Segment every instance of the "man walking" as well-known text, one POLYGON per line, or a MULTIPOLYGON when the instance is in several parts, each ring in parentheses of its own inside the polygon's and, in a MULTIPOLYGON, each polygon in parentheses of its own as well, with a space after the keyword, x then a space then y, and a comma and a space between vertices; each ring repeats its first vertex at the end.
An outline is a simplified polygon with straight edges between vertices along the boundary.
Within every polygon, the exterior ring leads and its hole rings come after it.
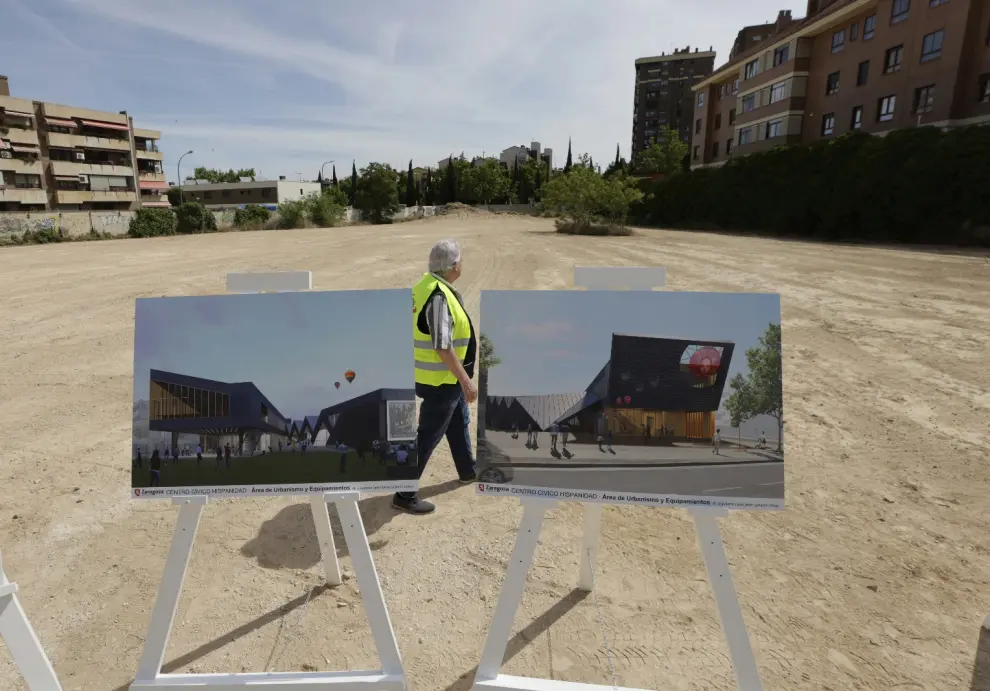
POLYGON ((713 438, 713 448, 712 453, 716 455, 720 455, 720 442, 721 440, 720 429, 717 429, 713 438))
MULTIPOLYGON (((478 347, 475 331, 460 294, 452 285, 461 276, 461 250, 456 240, 441 240, 429 252, 428 271, 412 289, 412 321, 416 395, 421 399, 417 435, 418 464, 417 477, 421 478, 429 459, 442 437, 446 436, 461 483, 466 484, 476 480, 475 463, 471 449, 469 404, 477 399, 478 391, 472 380, 478 347)), ((394 508, 418 515, 432 513, 435 508, 433 504, 419 498, 416 492, 396 493, 393 499, 394 508)))
POLYGON ((556 423, 552 423, 549 428, 549 432, 551 439, 551 450, 556 452, 557 448, 558 426, 556 423))

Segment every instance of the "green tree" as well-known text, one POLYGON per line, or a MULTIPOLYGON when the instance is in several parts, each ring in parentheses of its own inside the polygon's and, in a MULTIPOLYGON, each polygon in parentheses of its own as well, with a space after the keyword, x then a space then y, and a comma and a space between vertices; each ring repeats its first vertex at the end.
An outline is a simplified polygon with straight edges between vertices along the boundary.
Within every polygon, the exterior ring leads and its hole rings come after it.
POLYGON ((336 175, 335 166, 334 164, 332 167, 332 176, 331 180, 333 187, 338 187, 338 180, 336 175))
POLYGON ((597 205, 598 212, 614 226, 625 227, 630 208, 643 199, 644 195, 636 181, 623 174, 602 178, 596 170, 595 175, 603 180, 598 192, 597 205))
POLYGON ((181 203, 181 190, 179 186, 170 187, 167 193, 167 198, 169 202, 172 207, 178 207, 181 203))
POLYGON ((342 193, 336 188, 330 187, 326 188, 334 192, 320 193, 313 193, 305 198, 305 209, 314 225, 318 227, 334 227, 342 224, 346 217, 347 210, 346 199, 341 203, 342 193))
POLYGON ((497 159, 485 159, 481 164, 469 167, 465 172, 465 185, 469 197, 473 200, 482 202, 487 206, 493 199, 506 194, 509 188, 509 180, 497 159))
POLYGON ((240 230, 251 230, 263 228, 270 218, 271 213, 266 207, 255 205, 248 205, 243 208, 238 208, 234 213, 233 225, 240 230))
POLYGON ((448 204, 456 202, 457 198, 458 183, 452 155, 448 159, 445 183, 445 197, 444 202, 448 204))
POLYGON ((478 402, 478 416, 482 423, 479 427, 479 438, 484 439, 484 434, 488 391, 489 370, 499 365, 502 361, 497 357, 493 343, 487 334, 481 333, 479 339, 479 361, 480 367, 479 371, 478 402))
POLYGON ((641 199, 642 195, 635 181, 625 176, 618 176, 606 179, 589 168, 575 165, 569 174, 558 176, 543 186, 542 195, 544 208, 561 216, 564 222, 558 222, 558 231, 584 234, 629 234, 617 231, 623 229, 630 206, 641 199))
POLYGON ((351 183, 349 193, 349 202, 351 206, 355 206, 356 197, 358 186, 358 176, 356 166, 356 162, 352 160, 352 166, 351 183))
POLYGON ((737 374, 730 382, 730 388, 734 391, 725 402, 726 408, 730 415, 732 425, 738 427, 741 423, 760 415, 767 415, 777 420, 778 430, 778 452, 783 453, 782 443, 783 417, 781 334, 780 324, 770 323, 765 332, 760 338, 757 346, 746 351, 748 375, 737 374))
POLYGON ((416 188, 413 173, 412 160, 409 161, 406 179, 405 202, 408 207, 416 206, 416 188))
POLYGON ((242 177, 254 179, 256 175, 254 168, 243 168, 236 171, 232 169, 225 171, 217 169, 210 169, 203 167, 198 167, 194 169, 193 178, 208 180, 213 183, 231 183, 238 182, 242 177))
POLYGON ((425 176, 424 199, 425 205, 432 206, 436 204, 436 194, 434 184, 434 179, 432 173, 432 169, 428 168, 425 176))
POLYGON ((349 200, 346 191, 337 186, 329 185, 322 190, 322 195, 329 198, 333 203, 346 208, 348 205, 349 200))
POLYGON ((280 229, 289 229, 300 228, 305 225, 306 217, 306 204, 304 200, 289 200, 279 204, 277 208, 277 227, 280 229))
POLYGON ((400 175, 389 164, 375 163, 370 163, 361 172, 361 176, 358 181, 354 206, 361 211, 364 217, 377 224, 389 223, 394 215, 398 211, 399 203, 397 184, 400 175))
POLYGON ((564 169, 564 173, 570 172, 572 165, 572 153, 571 140, 569 137, 568 150, 564 169))
POLYGON ((688 144, 683 141, 676 129, 666 125, 660 132, 659 139, 642 152, 636 157, 635 166, 637 172, 650 174, 655 173, 662 173, 668 178, 684 171, 684 160, 688 153, 688 144))
POLYGON ((176 209, 176 232, 180 234, 187 234, 207 232, 213 232, 217 230, 217 223, 214 214, 199 202, 185 202, 176 209))

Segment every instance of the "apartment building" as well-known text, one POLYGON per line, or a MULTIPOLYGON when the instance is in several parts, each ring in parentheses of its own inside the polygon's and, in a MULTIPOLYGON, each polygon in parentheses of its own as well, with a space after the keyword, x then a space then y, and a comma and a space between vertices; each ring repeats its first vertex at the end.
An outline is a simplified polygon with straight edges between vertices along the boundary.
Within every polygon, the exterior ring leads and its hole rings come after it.
POLYGON ((0 211, 38 211, 127 210, 150 206, 167 206, 167 185, 162 168, 162 155, 156 145, 161 136, 158 131, 135 128, 126 111, 114 113, 10 97, 7 77, 0 77, 0 211))
POLYGON ((512 146, 502 151, 499 158, 501 165, 508 170, 517 165, 522 166, 528 160, 540 160, 546 165, 552 167, 552 158, 553 152, 551 148, 543 149, 540 142, 532 141, 528 148, 524 145, 512 146))
POLYGON ((657 139, 662 128, 668 125, 676 130, 685 142, 690 142, 693 135, 693 86, 712 73, 716 54, 713 50, 703 51, 696 49, 692 53, 689 46, 683 49, 676 49, 673 53, 635 59, 635 81, 631 154, 633 159, 657 139))
POLYGON ((695 140, 692 144, 692 166, 720 165, 728 159, 781 145, 803 143, 856 131, 882 135, 894 129, 923 125, 944 127, 990 123, 990 0, 809 0, 806 18, 790 22, 783 29, 736 56, 695 87, 695 140))

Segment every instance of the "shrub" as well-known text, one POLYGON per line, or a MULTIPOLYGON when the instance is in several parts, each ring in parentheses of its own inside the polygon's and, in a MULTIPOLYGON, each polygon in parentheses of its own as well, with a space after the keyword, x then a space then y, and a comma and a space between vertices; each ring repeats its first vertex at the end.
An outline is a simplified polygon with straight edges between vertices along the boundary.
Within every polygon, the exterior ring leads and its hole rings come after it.
POLYGON ((169 208, 147 208, 137 210, 129 224, 128 235, 132 237, 147 237, 168 236, 176 234, 176 214, 169 208))
POLYGON ((604 178, 588 168, 574 166, 569 173, 556 177, 544 186, 543 203, 545 211, 562 217, 562 222, 557 223, 558 232, 577 234, 608 235, 630 235, 622 231, 630 206, 642 198, 642 192, 637 189, 635 181, 621 174, 604 178))
POLYGON ((859 133, 804 145, 777 148, 729 161, 719 168, 698 169, 667 180, 646 184, 650 196, 632 210, 639 222, 672 227, 712 227, 810 239, 970 245, 990 244, 985 232, 973 231, 990 226, 990 134, 990 127, 972 126, 943 131, 931 126, 894 131, 882 138, 859 133))
POLYGON ((346 206, 339 203, 339 199, 342 194, 313 194, 307 197, 305 201, 306 210, 313 224, 319 227, 333 227, 339 225, 345 220, 347 211, 346 206))
POLYGON ((235 210, 233 224, 238 230, 260 229, 264 227, 271 217, 271 212, 265 207, 254 205, 249 205, 244 208, 235 210))
POLYGON ((217 228, 216 217, 204 205, 198 202, 185 202, 176 211, 176 232, 180 234, 189 234, 207 232, 215 232, 217 228))
POLYGON ((287 229, 300 228, 305 226, 306 218, 306 208, 305 203, 301 200, 281 202, 277 208, 278 219, 277 220, 277 227, 281 229, 287 229))
POLYGON ((633 234, 632 229, 626 226, 606 223, 580 222, 563 219, 557 219, 555 222, 556 231, 563 234, 576 235, 605 236, 629 236, 633 234))

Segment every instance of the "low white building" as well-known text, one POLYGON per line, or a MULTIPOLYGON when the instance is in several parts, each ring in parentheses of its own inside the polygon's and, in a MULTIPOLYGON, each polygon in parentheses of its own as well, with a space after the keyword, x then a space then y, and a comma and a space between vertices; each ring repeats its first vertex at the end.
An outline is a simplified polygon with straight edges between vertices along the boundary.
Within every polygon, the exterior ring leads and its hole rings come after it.
POLYGON ((322 185, 318 182, 306 182, 281 180, 250 180, 233 183, 211 183, 207 181, 196 181, 188 180, 181 186, 183 201, 198 201, 207 206, 238 206, 246 204, 259 205, 275 205, 288 201, 300 200, 312 194, 320 194, 322 185))

